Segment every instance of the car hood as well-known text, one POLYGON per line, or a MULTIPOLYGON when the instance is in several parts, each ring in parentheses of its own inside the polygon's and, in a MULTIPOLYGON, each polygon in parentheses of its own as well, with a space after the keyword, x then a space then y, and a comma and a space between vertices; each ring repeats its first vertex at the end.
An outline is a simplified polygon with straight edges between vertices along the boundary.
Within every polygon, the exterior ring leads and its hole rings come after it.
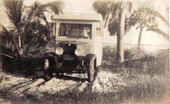
MULTIPOLYGON (((62 47, 68 46, 72 48, 70 49, 77 49, 77 48, 82 50, 83 54, 82 52, 82 56, 84 56, 90 53, 90 43, 86 42, 74 41, 60 41, 59 43, 58 41, 58 46, 62 47)), ((69 47, 67 47, 67 48, 68 48, 69 47)))

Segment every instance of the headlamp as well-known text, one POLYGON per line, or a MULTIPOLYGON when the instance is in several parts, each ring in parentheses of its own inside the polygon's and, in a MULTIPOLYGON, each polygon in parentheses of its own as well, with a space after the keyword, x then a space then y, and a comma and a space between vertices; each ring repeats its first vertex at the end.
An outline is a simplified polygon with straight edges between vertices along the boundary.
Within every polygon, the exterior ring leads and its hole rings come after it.
POLYGON ((84 52, 80 49, 78 47, 75 51, 75 53, 77 56, 81 56, 83 53, 84 52))
POLYGON ((57 47, 55 51, 57 55, 62 55, 64 51, 63 48, 59 47, 57 47))

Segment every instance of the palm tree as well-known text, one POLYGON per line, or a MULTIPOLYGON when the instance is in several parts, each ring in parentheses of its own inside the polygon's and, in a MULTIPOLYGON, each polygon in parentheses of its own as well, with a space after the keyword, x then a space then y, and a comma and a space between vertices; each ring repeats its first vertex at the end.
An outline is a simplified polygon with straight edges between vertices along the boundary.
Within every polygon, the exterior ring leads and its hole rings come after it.
POLYGON ((28 14, 25 14, 23 22, 24 26, 21 29, 22 33, 22 47, 23 47, 25 52, 27 53, 29 52, 36 51, 38 50, 34 50, 38 48, 40 52, 42 49, 46 49, 41 47, 41 46, 45 45, 43 46, 47 45, 48 42, 51 36, 50 35, 50 28, 47 19, 44 14, 44 12, 49 12, 48 9, 52 10, 55 14, 57 14, 62 13, 61 9, 62 3, 57 1, 54 2, 52 2, 45 4, 41 4, 37 2, 28 10, 30 11, 26 13, 28 14), (47 25, 43 25, 39 22, 41 22, 42 19, 46 24, 47 25), (31 39, 27 37, 31 37, 32 41, 29 40, 31 39))
POLYGON ((148 6, 148 8, 145 4, 144 6, 140 6, 138 10, 134 11, 129 19, 128 24, 132 26, 138 25, 137 26, 136 30, 137 29, 139 28, 140 30, 138 40, 138 46, 141 50, 141 44, 142 34, 144 30, 144 28, 148 31, 152 31, 157 33, 160 34, 167 39, 169 38, 168 34, 164 32, 160 29, 159 28, 159 22, 157 22, 157 20, 158 18, 164 22, 164 23, 168 25, 168 21, 157 11, 148 6))
POLYGON ((117 35, 117 61, 119 62, 123 62, 124 60, 123 42, 123 40, 125 33, 125 21, 126 17, 129 12, 130 11, 131 11, 132 6, 132 2, 128 1, 120 2, 122 1, 118 1, 114 0, 116 1, 103 1, 105 2, 98 1, 94 2, 93 6, 96 11, 102 15, 106 22, 107 21, 109 20, 107 19, 109 19, 110 22, 109 23, 109 30, 113 35, 117 35), (111 17, 112 18, 106 18, 110 15, 111 13, 111 17))
MULTIPOLYGON (((46 17, 44 16, 44 12, 49 12, 49 10, 57 14, 62 13, 61 9, 62 5, 62 3, 58 1, 50 2, 46 4, 43 4, 36 2, 35 3, 29 10, 25 12, 26 7, 24 6, 22 0, 4 0, 4 2, 7 12, 6 12, 9 18, 14 25, 16 29, 16 33, 19 37, 19 49, 24 48, 28 48, 30 47, 25 47, 23 46, 28 46, 26 41, 27 41, 26 37, 28 37, 25 35, 29 35, 28 32, 30 32, 33 28, 33 24, 34 24, 38 21, 36 20, 43 19, 46 23, 46 27, 48 31, 50 27, 49 26, 46 17)), ((34 36, 31 38, 35 38, 34 36)), ((49 34, 51 33, 46 33, 49 34)), ((21 54, 22 56, 22 51, 21 54)))
MULTIPOLYGON (((15 27, 15 29, 18 29, 20 26, 21 19, 22 17, 22 13, 23 1, 21 0, 4 0, 4 4, 6 9, 6 13, 9 19, 13 24, 15 27)), ((3 27, 5 32, 5 33, 3 32, 2 38, 3 36, 5 37, 9 35, 11 37, 13 37, 13 38, 9 38, 7 39, 9 40, 4 39, 6 40, 3 40, 3 42, 11 41, 11 39, 12 39, 13 43, 16 43, 14 44, 19 54, 19 48, 17 44, 17 42, 14 38, 14 36, 14 34, 12 34, 5 29, 5 27, 3 27)))
POLYGON ((93 3, 93 7, 95 10, 97 12, 102 15, 103 20, 104 24, 103 26, 106 27, 108 24, 108 22, 110 18, 109 17, 112 13, 111 7, 112 9, 111 3, 109 1, 105 2, 98 1, 93 3))

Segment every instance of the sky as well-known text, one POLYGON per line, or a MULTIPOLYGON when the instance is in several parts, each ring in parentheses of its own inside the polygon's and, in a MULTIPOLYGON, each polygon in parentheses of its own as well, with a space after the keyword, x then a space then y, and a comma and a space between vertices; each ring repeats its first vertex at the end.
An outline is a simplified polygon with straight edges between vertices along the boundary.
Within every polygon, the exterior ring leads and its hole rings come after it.
MULTIPOLYGON (((91 6, 93 2, 93 0, 59 0, 62 1, 64 5, 63 10, 65 13, 70 12, 68 13, 72 12, 75 13, 76 12, 87 13, 92 12, 92 7, 91 6)), ((23 0, 25 1, 24 4, 29 6, 30 5, 31 5, 35 2, 33 1, 38 1, 42 3, 47 3, 53 1, 57 1, 55 0, 23 0)))
MULTIPOLYGON (((62 1, 64 5, 63 6, 63 12, 66 13, 94 13, 94 10, 92 9, 92 5, 94 1, 95 0, 60 0, 62 1)), ((160 44, 167 45, 168 43, 168 41, 163 38, 163 37, 156 34, 152 32, 145 32, 142 37, 142 43, 145 44, 160 44)), ((168 14, 165 10, 166 7, 168 7, 168 0, 150 0, 154 3, 154 7, 157 10, 165 17, 168 19, 168 14)), ((137 44, 139 31, 134 28, 126 35, 125 36, 125 43, 130 44, 137 44)), ((2 0, 0 2, 0 10, 1 8, 0 17, 0 22, 5 25, 8 25, 4 23, 9 23, 9 21, 6 16, 5 14, 3 5, 2 0)), ((42 3, 46 3, 52 1, 57 1, 55 0, 24 0, 24 4, 28 6, 33 4, 36 1, 38 1, 42 3)), ((105 34, 104 41, 107 42, 116 43, 116 37, 110 37, 108 32, 106 28, 105 32, 106 36, 105 34)), ((140 1, 140 3, 147 1, 149 1, 148 0, 132 0, 136 2, 136 5, 138 5, 140 1)), ((168 32, 168 27, 163 25, 161 27, 166 31, 168 32)), ((149 5, 153 5, 153 4, 149 4, 149 5)), ((122 0, 124 1, 126 0, 122 0)))

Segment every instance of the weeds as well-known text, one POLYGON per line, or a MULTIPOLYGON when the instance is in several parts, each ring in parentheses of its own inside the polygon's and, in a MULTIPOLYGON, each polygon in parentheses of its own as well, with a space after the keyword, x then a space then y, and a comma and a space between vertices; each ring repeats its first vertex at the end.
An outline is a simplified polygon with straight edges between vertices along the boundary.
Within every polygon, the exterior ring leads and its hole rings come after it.
POLYGON ((169 55, 168 54, 168 50, 160 50, 155 53, 147 53, 146 51, 142 50, 135 49, 125 50, 125 61, 122 63, 118 64, 115 60, 116 51, 111 50, 107 47, 105 47, 104 50, 104 61, 103 67, 105 68, 109 67, 114 73, 119 73, 120 76, 123 77, 124 81, 128 84, 127 85, 123 91, 119 92, 122 96, 125 102, 131 104, 135 103, 134 102, 134 98, 136 101, 140 100, 140 102, 146 102, 151 103, 150 100, 155 101, 153 100, 157 99, 169 89, 169 81, 170 77, 169 68, 165 68, 165 64, 169 55), (111 59, 106 61, 105 60, 105 59, 111 59), (111 54, 113 55, 108 55, 111 54), (112 60, 111 58, 112 56, 112 60))

